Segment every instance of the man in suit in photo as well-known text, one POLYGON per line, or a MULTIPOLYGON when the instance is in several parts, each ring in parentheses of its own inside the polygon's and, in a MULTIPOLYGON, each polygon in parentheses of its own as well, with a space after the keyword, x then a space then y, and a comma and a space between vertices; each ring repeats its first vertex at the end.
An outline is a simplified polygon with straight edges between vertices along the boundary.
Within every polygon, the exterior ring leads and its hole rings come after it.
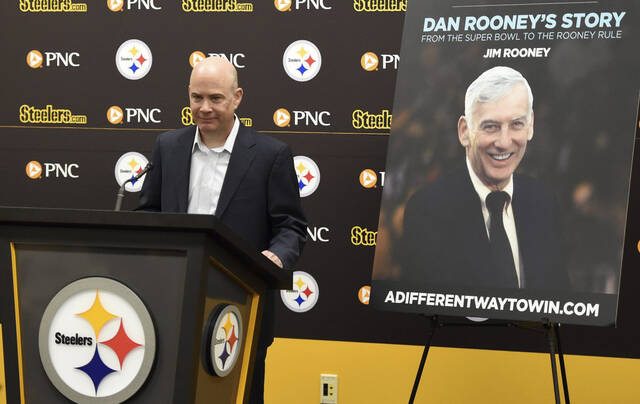
MULTIPOLYGON (((250 243, 281 268, 291 269, 301 254, 306 238, 306 220, 301 207, 297 179, 294 169, 291 148, 284 143, 245 127, 234 113, 242 101, 243 91, 238 85, 237 71, 226 59, 211 56, 196 65, 191 73, 189 85, 189 99, 195 125, 167 132, 158 136, 151 157, 153 168, 146 176, 141 193, 138 209, 167 212, 184 212, 198 214, 213 214, 238 235, 250 243)), ((250 403, 263 403, 264 365, 267 348, 273 340, 273 319, 275 307, 275 293, 271 290, 266 299, 254 371, 250 403)))
POLYGON ((458 138, 465 151, 465 164, 456 171, 444 176, 412 195, 405 208, 403 238, 401 253, 402 272, 398 280, 419 282, 431 286, 451 286, 465 288, 512 288, 567 291, 568 277, 563 264, 558 225, 559 219, 553 194, 535 179, 514 173, 524 157, 528 142, 532 140, 534 132, 533 96, 527 80, 516 70, 506 67, 494 67, 481 74, 467 89, 465 100, 465 114, 458 119, 458 138))

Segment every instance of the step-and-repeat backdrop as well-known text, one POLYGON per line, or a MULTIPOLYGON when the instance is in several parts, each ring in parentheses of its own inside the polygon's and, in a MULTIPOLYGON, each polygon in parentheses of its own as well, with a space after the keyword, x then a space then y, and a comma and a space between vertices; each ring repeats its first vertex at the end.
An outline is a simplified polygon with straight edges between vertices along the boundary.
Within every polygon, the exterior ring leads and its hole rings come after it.
MULTIPOLYGON (((207 55, 217 54, 230 60, 238 70, 245 97, 237 113, 245 124, 288 143, 293 147, 303 205, 309 221, 309 240, 295 273, 293 291, 282 292, 277 314, 276 335, 281 337, 414 344, 424 344, 429 321, 420 315, 377 311, 368 305, 370 284, 382 189, 385 185, 385 164, 406 0, 179 0, 14 0, 0 5, 0 30, 3 54, 0 109, 0 205, 95 209, 112 209, 119 184, 143 167, 159 132, 192 124, 187 95, 187 83, 192 66, 207 55)), ((563 334, 566 351, 572 353, 640 357, 640 348, 634 342, 640 334, 632 309, 639 306, 638 279, 640 224, 634 225, 640 194, 632 179, 617 329, 566 326, 563 334)), ((512 329, 455 329, 440 331, 433 342, 438 345, 544 351, 545 340, 535 333, 512 329)), ((448 62, 437 57, 437 49, 425 45, 416 56, 425 65, 448 62)), ((122 207, 130 210, 137 205, 139 182, 131 187, 122 207)), ((596 49, 616 39, 608 35, 589 42, 596 49)), ((628 23, 619 35, 636 36, 638 27, 628 23)), ((638 77, 625 77, 630 87, 637 88, 638 77)), ((418 137, 423 128, 417 125, 406 130, 418 137)), ((446 82, 441 82, 442 96, 446 95, 446 82)))

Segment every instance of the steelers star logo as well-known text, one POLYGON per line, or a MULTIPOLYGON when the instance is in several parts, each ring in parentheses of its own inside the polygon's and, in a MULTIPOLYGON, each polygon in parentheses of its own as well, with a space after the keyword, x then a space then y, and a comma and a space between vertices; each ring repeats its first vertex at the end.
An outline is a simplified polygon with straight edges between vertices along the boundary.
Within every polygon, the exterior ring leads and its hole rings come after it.
POLYGON ((322 59, 319 49, 312 42, 305 40, 297 40, 289 45, 286 49, 283 56, 283 66, 286 73, 291 79, 301 82, 305 82, 314 78, 320 71, 322 59))
POLYGON ((39 328, 39 345, 40 357, 47 376, 54 386, 71 401, 87 403, 122 402, 136 393, 145 382, 151 370, 155 355, 155 330, 150 314, 139 297, 124 284, 108 278, 90 277, 70 283, 58 292, 45 309, 39 328))
POLYGON ((236 305, 221 304, 212 311, 208 319, 207 334, 203 340, 208 343, 204 351, 206 367, 209 373, 221 377, 227 376, 233 369, 238 361, 240 355, 243 337, 242 315, 236 305))
POLYGON ((301 313, 309 311, 317 304, 319 297, 319 288, 315 279, 309 273, 302 271, 295 271, 293 274, 293 290, 281 290, 281 298, 286 307, 294 312, 301 313))
POLYGON ((135 39, 130 39, 121 44, 116 53, 115 60, 117 68, 121 75, 130 80, 138 80, 146 76, 150 71, 152 63, 152 56, 150 48, 142 41, 135 39))
POLYGON ((320 182, 320 171, 318 166, 311 158, 304 156, 294 156, 294 165, 298 180, 298 184, 300 195, 300 197, 307 197, 317 190, 320 182))
MULTIPOLYGON (((147 158, 143 155, 137 152, 127 152, 119 158, 115 166, 115 174, 116 180, 119 186, 129 179, 134 177, 143 170, 147 166, 148 162, 147 158)), ((139 192, 142 188, 145 178, 144 176, 138 180, 132 181, 125 186, 125 190, 129 192, 139 192)))

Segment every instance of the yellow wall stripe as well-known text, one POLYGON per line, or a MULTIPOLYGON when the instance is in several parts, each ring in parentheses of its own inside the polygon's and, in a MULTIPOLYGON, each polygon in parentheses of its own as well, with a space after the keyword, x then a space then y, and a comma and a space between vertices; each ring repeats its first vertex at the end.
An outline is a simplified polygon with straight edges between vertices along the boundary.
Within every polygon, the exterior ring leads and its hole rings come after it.
POLYGON ((20 391, 21 403, 25 404, 24 381, 23 374, 22 349, 21 338, 20 317, 19 304, 18 289, 17 266, 14 242, 10 243, 12 266, 14 293, 14 301, 16 324, 17 350, 20 391))
MULTIPOLYGON (((321 372, 338 374, 338 403, 404 403, 408 402, 423 347, 417 346, 276 338, 268 351, 265 384, 265 404, 298 403, 319 402, 321 372)), ((554 403, 554 397, 549 354, 537 353, 431 347, 416 399, 415 404, 480 404, 511 403, 527 404, 554 403)), ((565 355, 571 402, 586 404, 616 403, 623 404, 640 403, 640 384, 636 380, 640 372, 640 359, 613 358, 565 355)))
POLYGON ((240 379, 238 387, 238 392, 236 396, 236 404, 243 404, 245 396, 244 395, 247 383, 251 350, 251 347, 253 343, 253 337, 256 327, 257 315, 260 299, 260 295, 250 286, 214 258, 210 256, 210 261, 218 267, 236 282, 242 286, 249 294, 251 299, 250 315, 246 322, 247 326, 247 330, 245 332, 246 338, 243 350, 243 357, 241 367, 240 379))

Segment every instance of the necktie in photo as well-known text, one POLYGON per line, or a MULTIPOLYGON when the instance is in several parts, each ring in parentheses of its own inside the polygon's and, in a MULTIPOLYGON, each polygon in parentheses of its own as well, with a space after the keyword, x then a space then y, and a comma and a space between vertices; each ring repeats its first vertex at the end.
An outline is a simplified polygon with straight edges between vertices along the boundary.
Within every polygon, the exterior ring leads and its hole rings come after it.
POLYGON ((509 241, 503 223, 503 212, 505 207, 505 203, 509 200, 509 195, 503 191, 493 191, 486 197, 486 203, 489 213, 490 222, 489 231, 491 254, 492 263, 501 281, 495 287, 518 288, 518 283, 513 255, 509 241))

